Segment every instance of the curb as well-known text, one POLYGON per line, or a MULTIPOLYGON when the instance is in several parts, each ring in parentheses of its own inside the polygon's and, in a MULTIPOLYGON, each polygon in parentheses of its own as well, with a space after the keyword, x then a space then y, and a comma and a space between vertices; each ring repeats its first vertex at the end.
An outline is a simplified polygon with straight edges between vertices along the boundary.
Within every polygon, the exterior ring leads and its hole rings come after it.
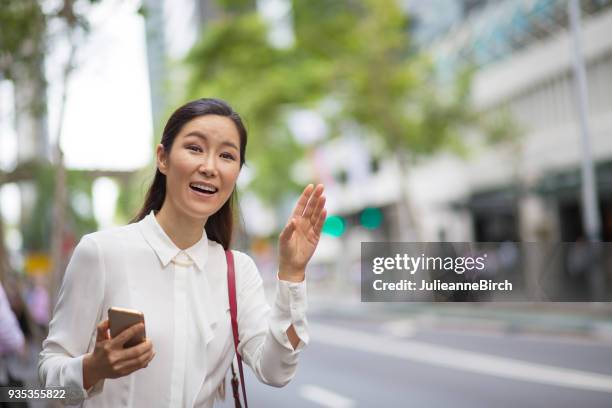
POLYGON ((468 304, 434 303, 362 303, 358 299, 309 296, 309 314, 354 319, 361 319, 404 322, 414 329, 435 329, 490 332, 512 335, 532 335, 570 337, 612 344, 612 315, 610 311, 610 304, 550 304, 546 305, 534 304, 496 304, 472 303, 468 304))

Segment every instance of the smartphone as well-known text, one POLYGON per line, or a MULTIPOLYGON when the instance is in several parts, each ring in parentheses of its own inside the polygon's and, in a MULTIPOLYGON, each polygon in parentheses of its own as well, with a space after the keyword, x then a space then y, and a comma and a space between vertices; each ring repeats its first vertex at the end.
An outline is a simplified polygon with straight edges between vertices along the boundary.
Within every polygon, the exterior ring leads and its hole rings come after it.
MULTIPOLYGON (((108 314, 111 338, 113 338, 120 334, 122 331, 138 323, 144 323, 144 314, 139 311, 131 309, 115 307, 108 308, 108 314)), ((124 344, 124 348, 131 347, 145 341, 146 337, 145 331, 140 335, 136 335, 130 339, 124 344)))

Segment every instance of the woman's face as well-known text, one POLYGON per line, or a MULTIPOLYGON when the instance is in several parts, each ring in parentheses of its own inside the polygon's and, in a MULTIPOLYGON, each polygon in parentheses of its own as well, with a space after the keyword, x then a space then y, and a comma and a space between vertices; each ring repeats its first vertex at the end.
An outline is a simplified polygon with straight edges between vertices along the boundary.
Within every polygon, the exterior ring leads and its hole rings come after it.
POLYGON ((217 115, 205 115, 193 119, 185 124, 176 137, 168 155, 161 144, 157 146, 157 163, 159 171, 166 176, 166 198, 164 204, 172 206, 172 211, 189 217, 206 220, 223 206, 233 191, 240 169, 240 138, 237 128, 231 119, 217 115))

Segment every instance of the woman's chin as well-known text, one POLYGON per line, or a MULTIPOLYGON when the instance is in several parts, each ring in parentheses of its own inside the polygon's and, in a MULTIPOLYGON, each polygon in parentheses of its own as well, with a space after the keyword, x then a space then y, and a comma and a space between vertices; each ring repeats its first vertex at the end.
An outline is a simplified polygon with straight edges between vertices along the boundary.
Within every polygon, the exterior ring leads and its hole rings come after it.
POLYGON ((206 203, 208 204, 189 202, 185 209, 190 218, 199 219, 206 219, 216 212, 219 209, 211 203, 206 203))

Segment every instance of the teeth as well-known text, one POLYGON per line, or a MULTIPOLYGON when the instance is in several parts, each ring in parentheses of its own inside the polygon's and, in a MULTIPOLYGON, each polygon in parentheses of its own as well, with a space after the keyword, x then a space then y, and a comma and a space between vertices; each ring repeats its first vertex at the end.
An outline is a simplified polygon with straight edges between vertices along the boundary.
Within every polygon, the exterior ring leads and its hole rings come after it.
POLYGON ((213 193, 217 191, 218 190, 214 187, 207 185, 196 183, 192 183, 191 186, 198 188, 202 190, 213 192, 213 193))

